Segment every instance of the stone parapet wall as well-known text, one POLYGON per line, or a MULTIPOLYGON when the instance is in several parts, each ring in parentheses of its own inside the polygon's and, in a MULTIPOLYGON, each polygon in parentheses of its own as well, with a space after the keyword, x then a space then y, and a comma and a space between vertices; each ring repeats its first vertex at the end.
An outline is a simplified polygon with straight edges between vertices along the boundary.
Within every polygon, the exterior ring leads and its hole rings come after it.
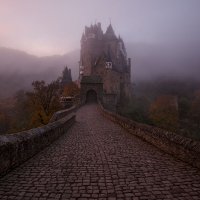
POLYGON ((61 110, 53 114, 53 115, 49 122, 50 123, 54 122, 66 116, 71 113, 75 113, 79 106, 80 105, 74 106, 76 105, 73 106, 70 108, 63 110, 61 110))
POLYGON ((67 111, 60 111, 56 114, 57 118, 51 121, 55 121, 53 122, 41 127, 32 129, 30 130, 17 133, 14 134, 0 135, 0 176, 2 176, 8 172, 12 169, 18 166, 36 154, 56 140, 60 136, 66 132, 69 128, 75 121, 75 114, 73 109, 67 111), (65 115, 65 117, 62 116, 65 115))
POLYGON ((138 123, 136 122, 109 111, 105 109, 100 105, 100 110, 104 116, 108 118, 114 122, 118 124, 127 130, 132 134, 150 143, 160 149, 187 163, 191 164, 191 165, 200 169, 200 143, 199 141, 195 141, 189 138, 186 138, 175 133, 168 131, 155 127, 149 125, 138 123))

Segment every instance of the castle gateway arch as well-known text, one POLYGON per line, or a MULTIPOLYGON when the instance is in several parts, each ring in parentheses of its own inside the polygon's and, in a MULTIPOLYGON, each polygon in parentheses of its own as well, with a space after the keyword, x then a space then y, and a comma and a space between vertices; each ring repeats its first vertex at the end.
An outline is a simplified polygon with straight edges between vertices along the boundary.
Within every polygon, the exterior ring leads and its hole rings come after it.
POLYGON ((97 94, 95 90, 91 89, 92 90, 87 91, 86 98, 86 103, 97 103, 97 94))
POLYGON ((95 75, 91 76, 83 76, 82 80, 81 81, 81 101, 84 105, 84 103, 97 102, 102 102, 103 96, 103 85, 102 78, 100 76, 96 76, 95 75))

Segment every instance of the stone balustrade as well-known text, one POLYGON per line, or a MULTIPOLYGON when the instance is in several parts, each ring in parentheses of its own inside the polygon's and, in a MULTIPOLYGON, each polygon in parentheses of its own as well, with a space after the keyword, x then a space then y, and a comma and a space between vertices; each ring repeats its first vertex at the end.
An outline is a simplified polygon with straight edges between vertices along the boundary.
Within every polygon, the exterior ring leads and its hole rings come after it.
MULTIPOLYGON (((66 132, 69 128, 75 121, 76 111, 77 107, 72 107, 72 108, 60 111, 54 114, 49 124, 41 127, 13 134, 0 135, 0 176, 1 176, 30 158, 56 140, 60 136, 66 132)), ((181 160, 186 162, 200 169, 200 142, 193 140, 159 128, 135 122, 131 120, 116 114, 105 109, 100 105, 100 110, 103 115, 121 126, 131 133, 150 143, 155 146, 164 151, 176 157, 181 160)))
POLYGON ((54 122, 68 115, 69 114, 74 112, 78 109, 79 105, 75 106, 75 105, 71 107, 71 108, 63 110, 61 110, 53 114, 53 115, 49 122, 50 123, 54 122))
POLYGON ((60 136, 66 132, 69 128, 75 121, 75 107, 55 113, 53 118, 52 118, 50 123, 44 126, 25 131, 17 133, 12 134, 0 135, 0 176, 5 174, 12 169, 21 164, 25 161, 30 158, 53 142, 60 136))
POLYGON ((100 110, 104 116, 108 118, 114 122, 118 124, 127 130, 131 133, 148 142, 160 149, 168 153, 181 160, 190 164, 195 167, 200 168, 200 143, 199 141, 195 141, 189 138, 184 137, 175 133, 168 131, 152 126, 144 124, 138 123, 117 114, 109 111, 103 108, 102 105, 99 105, 100 110))

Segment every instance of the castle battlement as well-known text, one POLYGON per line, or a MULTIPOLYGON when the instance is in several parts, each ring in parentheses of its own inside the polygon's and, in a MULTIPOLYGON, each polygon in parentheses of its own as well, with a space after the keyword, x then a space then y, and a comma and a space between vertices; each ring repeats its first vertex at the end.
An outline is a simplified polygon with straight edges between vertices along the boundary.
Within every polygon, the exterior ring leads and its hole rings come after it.
POLYGON ((82 36, 81 41, 82 43, 88 41, 86 40, 93 39, 102 40, 103 38, 103 32, 101 28, 101 23, 96 23, 98 24, 92 25, 89 27, 85 26, 85 30, 82 36))

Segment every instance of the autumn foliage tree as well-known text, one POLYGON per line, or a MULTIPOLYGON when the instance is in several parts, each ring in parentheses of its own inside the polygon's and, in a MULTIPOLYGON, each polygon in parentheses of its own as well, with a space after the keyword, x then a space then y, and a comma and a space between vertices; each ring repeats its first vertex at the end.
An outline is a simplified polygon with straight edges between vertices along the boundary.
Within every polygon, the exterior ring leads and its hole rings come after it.
POLYGON ((79 94, 80 93, 80 89, 79 88, 75 82, 71 82, 71 83, 66 84, 63 89, 63 96, 72 96, 73 97, 79 94))
POLYGON ((135 121, 142 123, 149 123, 148 115, 148 111, 150 103, 150 101, 145 97, 139 97, 133 96, 135 97, 132 97, 131 101, 124 106, 120 111, 121 114, 135 121))
POLYGON ((153 124, 159 127, 167 129, 172 131, 176 131, 178 127, 179 123, 178 110, 177 99, 175 96, 169 95, 164 95, 156 98, 156 99, 151 105, 149 111, 149 116, 153 124))
POLYGON ((14 106, 12 110, 12 112, 13 116, 10 119, 11 127, 9 131, 10 132, 16 132, 25 130, 29 128, 31 128, 30 125, 29 120, 30 122, 31 111, 29 107, 27 94, 26 93, 24 90, 21 90, 17 91, 13 98, 14 98, 14 106))
POLYGON ((4 134, 7 133, 7 132, 11 127, 12 126, 11 121, 11 116, 13 112, 12 113, 13 107, 13 105, 15 101, 12 98, 8 97, 10 98, 0 99, 0 134, 4 134))
POLYGON ((54 81, 49 84, 47 84, 43 81, 34 81, 32 84, 33 88, 33 92, 31 92, 27 93, 28 96, 29 106, 32 112, 31 121, 31 125, 36 127, 43 124, 47 124, 54 112, 58 111, 61 107, 59 100, 59 81, 57 80, 58 81, 54 81))

